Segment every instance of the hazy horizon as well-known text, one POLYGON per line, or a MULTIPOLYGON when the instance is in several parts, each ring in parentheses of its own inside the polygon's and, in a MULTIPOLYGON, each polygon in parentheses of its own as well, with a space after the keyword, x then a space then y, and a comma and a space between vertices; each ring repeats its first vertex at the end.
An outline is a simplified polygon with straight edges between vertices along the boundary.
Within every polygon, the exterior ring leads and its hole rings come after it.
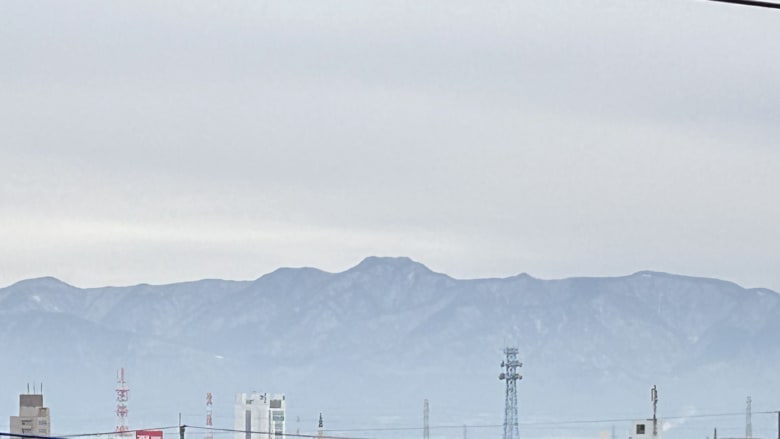
POLYGON ((336 272, 371 254, 406 255, 459 278, 502 277, 527 272, 542 278, 619 275, 645 269, 733 280, 743 286, 780 289, 776 243, 780 241, 780 205, 776 201, 780 178, 780 91, 772 85, 780 75, 780 18, 776 11, 697 0, 496 2, 452 1, 411 2, 345 1, 110 3, 86 1, 62 2, 5 1, 0 6, 0 88, 0 155, 0 285, 48 274, 83 286, 174 282, 198 278, 248 279, 282 266, 314 266, 336 272))
POLYGON ((265 273, 261 273, 254 277, 243 279, 228 279, 209 277, 202 277, 162 283, 151 283, 141 280, 137 282, 125 284, 80 285, 58 277, 49 275, 16 280, 6 285, 0 285, 0 289, 9 287, 17 283, 31 280, 51 278, 64 283, 78 288, 127 287, 142 285, 162 286, 212 280, 221 280, 233 282, 251 282, 281 269, 314 269, 333 274, 343 273, 357 267, 366 260, 371 258, 388 259, 408 259, 414 263, 421 264, 435 273, 442 274, 457 280, 504 279, 522 275, 526 275, 538 280, 561 280, 581 278, 595 279, 606 278, 621 278, 647 272, 665 274, 677 277, 711 279, 733 283, 743 288, 750 289, 765 289, 780 294, 780 291, 760 286, 754 287, 743 285, 728 279, 722 279, 706 276, 697 276, 684 273, 674 273, 655 270, 639 270, 635 272, 603 276, 594 275, 568 276, 556 278, 543 278, 527 272, 519 272, 505 276, 471 277, 460 277, 431 268, 423 261, 415 260, 406 256, 390 256, 370 255, 345 268, 332 271, 313 266, 287 267, 278 267, 265 273))

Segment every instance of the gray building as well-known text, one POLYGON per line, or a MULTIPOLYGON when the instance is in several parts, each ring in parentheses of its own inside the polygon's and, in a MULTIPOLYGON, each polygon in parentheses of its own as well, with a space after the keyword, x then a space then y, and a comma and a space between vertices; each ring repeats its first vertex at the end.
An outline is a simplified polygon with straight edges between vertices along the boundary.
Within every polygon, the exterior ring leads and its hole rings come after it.
POLYGON ((43 394, 21 394, 19 397, 19 415, 10 417, 10 433, 49 436, 51 433, 49 408, 43 406, 43 394))

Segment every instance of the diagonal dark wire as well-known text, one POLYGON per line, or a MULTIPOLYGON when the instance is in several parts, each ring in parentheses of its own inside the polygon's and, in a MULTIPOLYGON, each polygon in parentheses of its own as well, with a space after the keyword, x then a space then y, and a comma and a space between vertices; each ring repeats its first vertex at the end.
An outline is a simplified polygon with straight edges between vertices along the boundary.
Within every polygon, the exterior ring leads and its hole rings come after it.
POLYGON ((780 3, 776 3, 767 1, 751 0, 708 0, 715 2, 727 3, 740 5, 761 7, 768 8, 780 9, 780 3))

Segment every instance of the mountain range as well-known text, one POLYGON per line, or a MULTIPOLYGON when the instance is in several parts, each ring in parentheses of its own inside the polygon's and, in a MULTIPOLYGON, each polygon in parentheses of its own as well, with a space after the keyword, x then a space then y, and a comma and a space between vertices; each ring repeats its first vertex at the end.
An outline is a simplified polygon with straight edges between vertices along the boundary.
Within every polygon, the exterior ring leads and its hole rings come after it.
MULTIPOLYGON (((329 431, 363 437, 418 436, 419 432, 392 428, 421 427, 423 398, 430 401, 433 426, 475 426, 469 437, 500 437, 504 406, 504 383, 497 379, 505 346, 517 346, 523 366, 517 392, 522 432, 539 437, 560 435, 594 437, 604 425, 576 424, 565 428, 562 420, 610 420, 650 416, 649 389, 654 384, 660 389, 659 417, 670 417, 669 434, 706 436, 710 423, 721 423, 724 434, 739 438, 745 397, 751 394, 756 412, 780 408, 780 295, 768 289, 746 289, 727 281, 644 271, 625 276, 541 280, 526 274, 497 279, 455 279, 407 258, 369 257, 345 272, 331 273, 312 268, 282 268, 252 281, 205 280, 172 284, 80 289, 53 278, 28 279, 0 289, 0 340, 2 344, 0 413, 15 414, 18 394, 43 383, 45 401, 52 411, 52 430, 56 434, 114 430, 116 370, 124 366, 130 389, 130 428, 177 425, 179 412, 187 425, 203 425, 206 391, 214 394, 214 426, 232 428, 234 394, 252 391, 286 394, 288 408, 287 431, 314 432, 319 412, 323 412, 329 431), (692 423, 713 413, 729 413, 729 418, 692 423)), ((462 436, 460 429, 434 428, 432 437, 462 436)), ((754 431, 765 427, 769 438, 774 423, 759 417, 754 431)), ((6 417, 0 419, 0 431, 7 431, 6 417)))

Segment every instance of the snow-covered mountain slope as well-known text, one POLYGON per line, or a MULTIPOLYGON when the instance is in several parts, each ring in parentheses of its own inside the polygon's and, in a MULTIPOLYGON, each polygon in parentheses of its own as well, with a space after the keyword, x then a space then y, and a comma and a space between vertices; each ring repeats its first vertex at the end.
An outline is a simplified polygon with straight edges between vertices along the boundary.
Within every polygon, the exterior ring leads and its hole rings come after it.
POLYGON ((417 415, 417 402, 427 398, 450 409, 439 414, 454 423, 501 421, 504 388, 496 379, 504 345, 518 345, 524 364, 520 403, 532 404, 539 417, 577 407, 577 416, 632 412, 646 415, 646 389, 657 383, 671 408, 709 404, 716 397, 737 407, 751 393, 756 401, 769 400, 780 386, 775 369, 780 360, 780 294, 764 289, 744 289, 730 282, 643 271, 625 277, 540 280, 525 274, 503 279, 456 280, 408 259, 370 257, 343 273, 328 273, 313 268, 279 269, 254 281, 207 280, 160 286, 80 289, 51 278, 26 280, 0 290, 0 329, 4 361, 0 363, 1 413, 14 413, 15 395, 29 382, 45 381, 55 433, 112 428, 114 371, 124 365, 131 382, 131 419, 138 426, 169 424, 179 410, 199 424, 203 394, 210 390, 222 404, 224 426, 231 426, 233 392, 256 390, 288 393, 290 412, 309 417, 321 410, 335 413, 332 423, 354 426, 353 413, 417 415), (480 410, 463 410, 460 399, 480 410))

